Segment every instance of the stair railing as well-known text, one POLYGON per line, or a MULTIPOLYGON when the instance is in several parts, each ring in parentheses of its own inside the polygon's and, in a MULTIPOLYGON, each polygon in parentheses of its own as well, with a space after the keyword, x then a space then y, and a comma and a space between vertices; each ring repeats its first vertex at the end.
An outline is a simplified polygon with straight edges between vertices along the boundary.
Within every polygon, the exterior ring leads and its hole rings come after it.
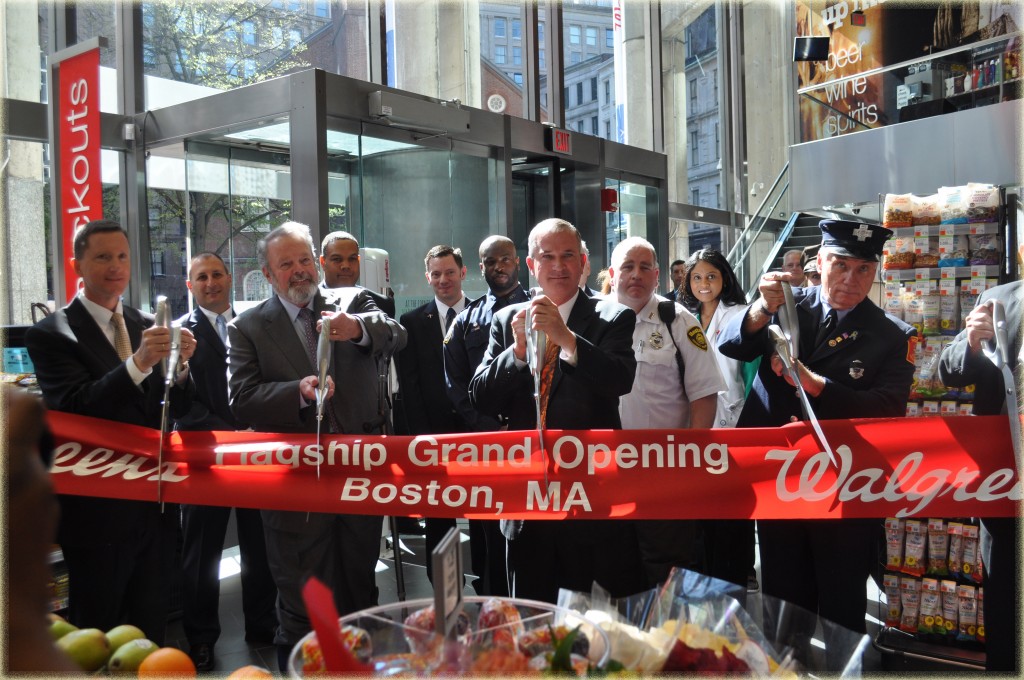
POLYGON ((727 259, 736 274, 741 287, 750 297, 751 291, 755 290, 761 275, 775 258, 781 245, 792 231, 794 220, 792 216, 778 236, 769 230, 771 218, 789 187, 788 174, 788 161, 777 176, 755 212, 749 218, 747 224, 728 253, 727 259), (763 262, 754 263, 750 261, 755 255, 753 251, 755 245, 766 243, 769 238, 773 244, 770 256, 763 262))

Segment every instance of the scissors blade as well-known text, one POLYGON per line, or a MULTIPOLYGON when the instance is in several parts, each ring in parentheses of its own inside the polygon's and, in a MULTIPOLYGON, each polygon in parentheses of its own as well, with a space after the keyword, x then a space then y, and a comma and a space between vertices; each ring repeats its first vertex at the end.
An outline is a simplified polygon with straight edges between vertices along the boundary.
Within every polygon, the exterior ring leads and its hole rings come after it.
POLYGON ((1024 459, 1022 459, 1021 442, 1021 430, 1020 415, 1016 407, 1018 397, 1014 377, 1009 365, 1003 364, 1000 369, 1003 378, 1007 408, 1007 413, 1009 420, 1012 445, 1019 479, 1024 479, 1024 459))
POLYGON ((163 456, 164 442, 168 430, 169 410, 169 393, 171 384, 168 380, 165 384, 164 396, 161 407, 161 417, 160 436, 158 448, 158 475, 157 479, 158 499, 162 513, 164 510, 164 504, 162 492, 163 488, 162 482, 163 478, 163 456))
POLYGON ((790 356, 794 359, 799 358, 799 335, 800 331, 796 309, 796 305, 791 283, 782 280, 781 285, 785 299, 785 303, 779 310, 779 316, 783 332, 788 342, 790 356))
POLYGON ((827 453, 832 464, 838 469, 838 463, 830 445, 825 437, 815 413, 803 388, 796 363, 788 353, 788 341, 779 325, 772 324, 768 327, 769 333, 775 344, 778 354, 795 385, 806 421, 810 423, 819 442, 827 453))

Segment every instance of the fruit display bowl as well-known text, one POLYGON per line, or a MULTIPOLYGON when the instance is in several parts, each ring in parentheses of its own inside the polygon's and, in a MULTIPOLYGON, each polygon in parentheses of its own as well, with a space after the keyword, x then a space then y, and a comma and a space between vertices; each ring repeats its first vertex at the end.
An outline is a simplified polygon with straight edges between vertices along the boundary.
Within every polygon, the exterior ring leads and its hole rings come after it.
MULTIPOLYGON (((344 642, 358 660, 366 664, 378 675, 515 675, 540 673, 558 669, 584 674, 588 667, 603 667, 608 663, 610 648, 605 632, 577 613, 543 602, 512 598, 473 597, 465 597, 463 613, 456 625, 454 640, 445 641, 433 631, 433 599, 421 599, 378 606, 340 617, 339 624, 344 642), (578 627, 578 632, 556 652, 555 647, 578 627)), ((297 678, 326 673, 315 632, 310 632, 292 649, 288 665, 289 677, 297 678)))

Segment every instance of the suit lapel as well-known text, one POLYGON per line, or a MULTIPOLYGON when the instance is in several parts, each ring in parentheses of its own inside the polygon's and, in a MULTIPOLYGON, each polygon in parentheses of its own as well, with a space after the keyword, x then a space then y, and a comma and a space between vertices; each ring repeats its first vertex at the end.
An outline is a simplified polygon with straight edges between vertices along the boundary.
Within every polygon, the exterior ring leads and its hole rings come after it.
MULTIPOLYGON (((576 300, 570 312, 566 325, 572 332, 581 337, 586 336, 595 312, 595 300, 581 292, 577 296, 576 300)), ((551 392, 552 397, 556 392, 563 376, 560 360, 552 378, 551 392)))
MULTIPOLYGON (((306 349, 296 333, 295 327, 280 299, 274 294, 262 311, 262 315, 267 335, 279 348, 282 355, 292 366, 298 376, 303 377, 311 375, 312 367, 307 359, 306 349)), ((317 299, 323 300, 318 294, 317 299)))
MULTIPOLYGON (((120 363, 117 352, 82 303, 76 298, 66 309, 65 313, 68 321, 68 325, 78 342, 78 345, 92 353, 99 364, 109 369, 120 363)), ((133 337, 133 347, 138 347, 137 342, 140 342, 141 331, 137 331, 138 340, 133 337)), ((132 332, 131 325, 126 321, 130 337, 132 332)))
POLYGON ((226 348, 222 339, 201 309, 197 308, 192 313, 189 320, 191 327, 199 342, 211 347, 216 354, 223 359, 226 354, 226 348))

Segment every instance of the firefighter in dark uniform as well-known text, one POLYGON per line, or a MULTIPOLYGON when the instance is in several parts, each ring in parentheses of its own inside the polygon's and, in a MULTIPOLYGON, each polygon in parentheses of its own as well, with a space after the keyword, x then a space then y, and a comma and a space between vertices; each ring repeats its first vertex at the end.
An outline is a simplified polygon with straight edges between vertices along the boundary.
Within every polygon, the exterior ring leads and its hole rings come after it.
MULTIPOLYGON (((904 416, 914 370, 915 328, 881 310, 868 296, 877 275, 878 259, 891 231, 877 225, 837 220, 821 220, 822 242, 817 257, 821 286, 794 289, 800 339, 797 364, 801 383, 819 420, 904 416)), ((817 614, 822 620, 825 632, 826 662, 830 670, 841 670, 850 655, 841 640, 849 639, 832 624, 861 633, 865 633, 866 582, 877 561, 877 547, 882 528, 881 520, 844 519, 840 520, 758 521, 763 593, 803 608, 809 615, 793 617, 766 602, 764 623, 771 638, 806 654, 817 614)), ((759 283, 760 296, 743 315, 737 315, 721 334, 718 347, 723 355, 746 362, 762 356, 759 371, 738 421, 737 427, 771 427, 803 419, 799 397, 768 333, 768 324, 779 324, 778 311, 785 301, 780 281, 789 281, 789 273, 767 273, 759 283)))
MULTIPOLYGON (((501 430, 501 425, 497 419, 477 411, 470 403, 468 385, 488 346, 491 321, 494 313, 509 305, 527 301, 528 295, 518 280, 519 262, 513 241, 503 236, 490 236, 482 242, 479 249, 480 269, 489 289, 487 293, 473 301, 458 315, 445 339, 443 353, 448 395, 456 410, 475 433, 501 430)), ((471 568, 478 578, 473 585, 479 595, 505 596, 509 594, 505 561, 505 540, 500 531, 497 520, 470 520, 469 525, 471 540, 471 568)))

